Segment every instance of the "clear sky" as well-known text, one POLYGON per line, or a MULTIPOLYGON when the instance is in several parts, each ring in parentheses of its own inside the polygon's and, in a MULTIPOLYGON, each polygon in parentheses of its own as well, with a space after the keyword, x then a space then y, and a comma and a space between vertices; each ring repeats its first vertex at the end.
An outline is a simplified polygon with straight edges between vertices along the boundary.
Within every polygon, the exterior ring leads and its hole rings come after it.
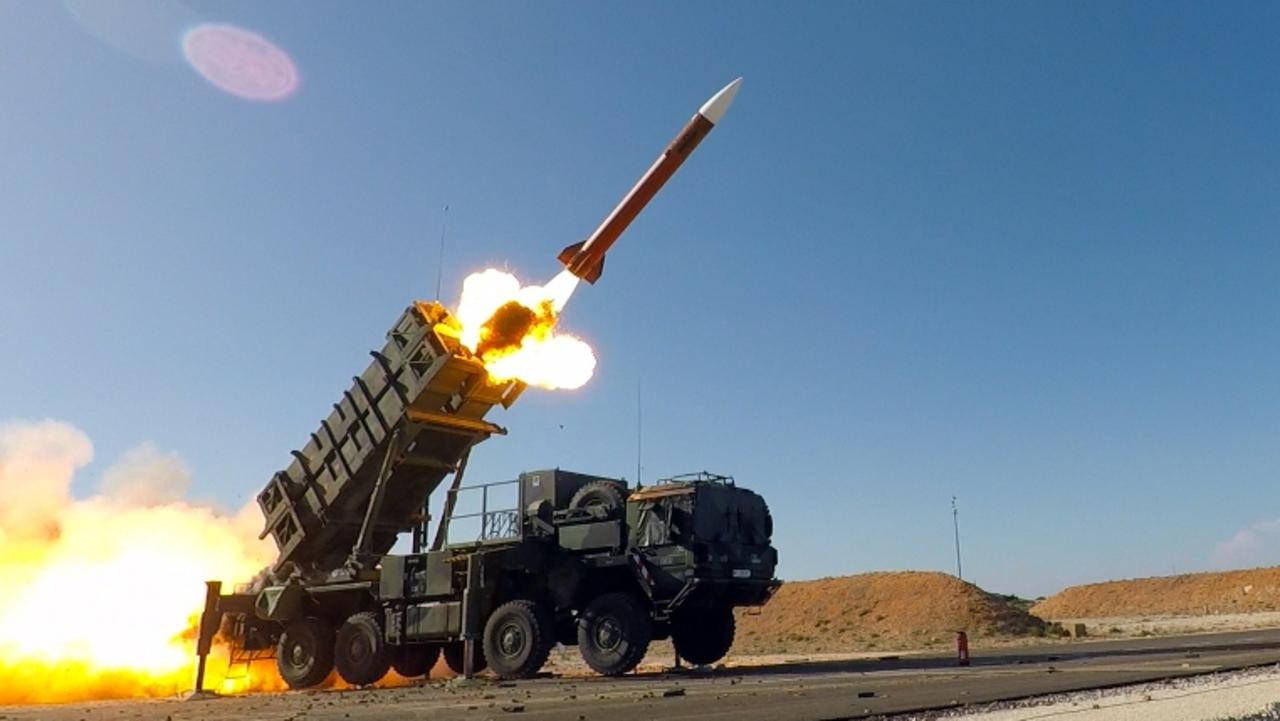
POLYGON ((775 512, 782 577, 796 579, 880 569, 954 569, 950 498, 958 495, 966 577, 991 590, 1037 596, 1070 583, 1280 561, 1280 191, 1280 7, 1266 3, 474 3, 194 2, 87 16, 83 4, 0 2, 0 420, 58 418, 86 431, 98 453, 75 487, 87 494, 108 464, 144 441, 181 455, 193 471, 195 496, 236 508, 300 446, 409 300, 434 296, 444 205, 448 205, 442 296, 452 304, 465 274, 495 264, 537 281, 555 274, 558 249, 587 235, 702 101, 735 76, 746 78, 732 110, 613 250, 602 282, 579 289, 562 322, 597 348, 597 376, 579 392, 529 391, 516 407, 491 417, 512 431, 476 449, 470 480, 498 480, 547 465, 634 477, 637 384, 643 388, 645 478, 709 468, 765 494, 775 512), (182 33, 200 22, 230 23, 265 36, 294 60, 301 87, 278 102, 243 101, 205 80, 182 58, 182 33))

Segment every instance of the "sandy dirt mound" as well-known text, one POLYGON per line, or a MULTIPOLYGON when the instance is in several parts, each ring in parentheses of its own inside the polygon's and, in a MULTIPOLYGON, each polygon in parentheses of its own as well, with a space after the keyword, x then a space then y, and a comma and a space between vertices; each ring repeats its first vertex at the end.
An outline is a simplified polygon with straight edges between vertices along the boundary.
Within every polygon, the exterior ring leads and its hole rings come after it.
POLYGON ((758 615, 744 610, 739 613, 737 639, 733 649, 736 654, 769 653, 812 653, 918 649, 954 644, 954 631, 964 630, 975 640, 1044 634, 1045 622, 1008 604, 1005 600, 947 574, 932 572, 879 572, 845 577, 786 583, 758 615))
POLYGON ((1231 613, 1248 613, 1280 610, 1280 566, 1227 572, 1187 574, 1175 576, 1104 582, 1070 587, 1034 606, 1031 612, 1043 618, 1052 619, 1147 616, 1152 615, 1205 615, 1231 613))

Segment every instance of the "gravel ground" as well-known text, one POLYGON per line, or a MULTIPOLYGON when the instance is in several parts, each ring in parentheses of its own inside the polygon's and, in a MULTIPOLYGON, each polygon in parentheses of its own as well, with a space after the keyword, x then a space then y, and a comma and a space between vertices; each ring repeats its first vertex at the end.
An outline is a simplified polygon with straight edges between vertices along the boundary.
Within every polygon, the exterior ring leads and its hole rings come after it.
POLYGON ((896 721, 1027 721, 1043 719, 1069 719, 1073 721, 1224 721, 1280 721, 1280 665, 1262 668, 1111 689, 1064 694, 988 705, 983 708, 889 717, 896 721))
POLYGON ((1187 616, 1183 615, 1153 615, 1138 617, 1058 618, 1050 619, 1066 625, 1080 623, 1085 624, 1090 638, 1109 638, 1143 636, 1181 635, 1195 633, 1225 632, 1280 627, 1280 612, 1260 612, 1255 613, 1220 614, 1187 616))

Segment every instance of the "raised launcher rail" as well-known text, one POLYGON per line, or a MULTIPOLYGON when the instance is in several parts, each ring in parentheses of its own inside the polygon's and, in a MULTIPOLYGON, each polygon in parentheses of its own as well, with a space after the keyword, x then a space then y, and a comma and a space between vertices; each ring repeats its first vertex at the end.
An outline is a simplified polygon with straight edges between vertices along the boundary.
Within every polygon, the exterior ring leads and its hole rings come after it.
POLYGON ((483 364, 458 342, 458 323, 440 303, 417 302, 407 309, 387 335, 387 342, 338 403, 286 469, 275 474, 257 499, 266 521, 262 536, 272 535, 280 553, 271 574, 280 580, 291 575, 327 574, 343 566, 360 565, 391 550, 399 533, 419 524, 427 497, 452 473, 457 472, 473 445, 505 430, 482 419, 496 403, 508 408, 526 387, 519 381, 492 383, 483 364))

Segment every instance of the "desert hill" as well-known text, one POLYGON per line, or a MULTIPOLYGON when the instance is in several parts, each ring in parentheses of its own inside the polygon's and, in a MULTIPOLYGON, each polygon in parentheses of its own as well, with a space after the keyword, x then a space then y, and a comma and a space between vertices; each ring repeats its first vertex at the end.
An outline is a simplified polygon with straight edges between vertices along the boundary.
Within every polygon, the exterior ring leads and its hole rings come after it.
POLYGON ((1236 571, 1200 573, 1104 582, 1069 587, 1037 604, 1030 610, 1037 616, 1047 619, 1130 617, 1157 615, 1204 615, 1234 613, 1248 613, 1280 610, 1280 566, 1236 571))
POLYGON ((953 644, 956 630, 965 630, 973 640, 1041 635, 1045 633, 1045 622, 1010 604, 1008 600, 944 573, 908 571, 902 572, 881 572, 784 584, 777 594, 758 614, 740 612, 734 653, 811 653, 916 649, 953 644))

